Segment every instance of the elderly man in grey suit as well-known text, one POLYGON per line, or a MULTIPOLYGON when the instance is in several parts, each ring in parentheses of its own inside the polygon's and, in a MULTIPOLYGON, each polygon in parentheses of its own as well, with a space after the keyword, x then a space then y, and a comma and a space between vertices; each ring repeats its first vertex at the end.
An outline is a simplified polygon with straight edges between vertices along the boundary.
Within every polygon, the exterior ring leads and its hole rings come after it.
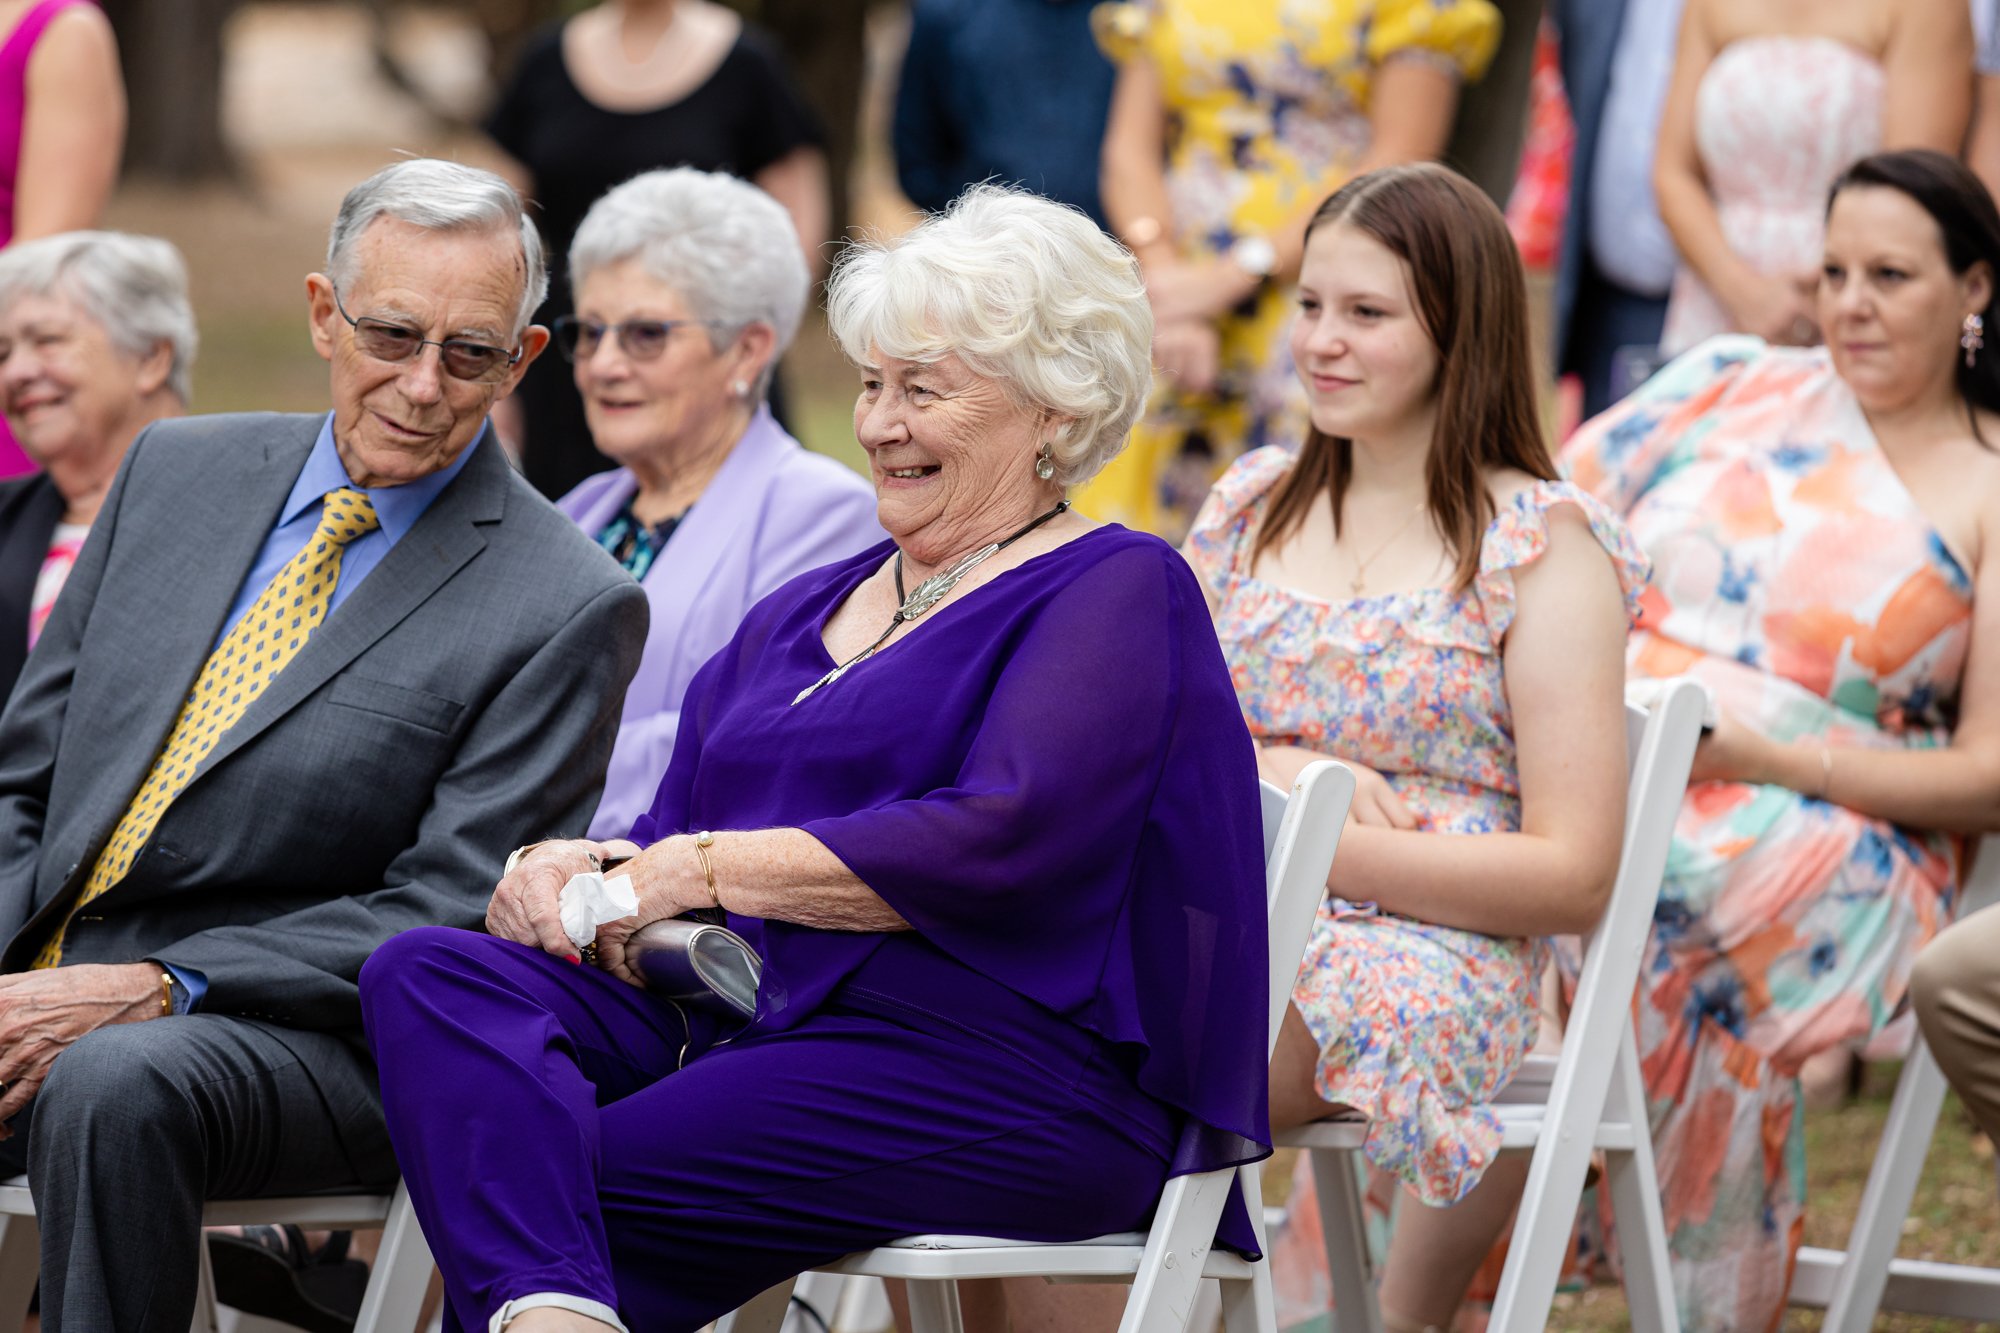
POLYGON ((492 174, 436 161, 403 161, 353 189, 334 223, 325 270, 306 279, 313 345, 331 365, 331 414, 222 416, 158 423, 136 440, 0 724, 0 1117, 0 1170, 27 1170, 40 1215, 43 1327, 59 1330, 185 1330, 193 1313, 202 1200, 391 1184, 396 1174, 358 1013, 356 975, 372 949, 399 930, 429 923, 477 927, 508 848, 539 837, 580 835, 593 810, 647 624, 643 591, 511 471, 485 420, 549 338, 527 322, 546 286, 538 239, 513 190, 492 174))

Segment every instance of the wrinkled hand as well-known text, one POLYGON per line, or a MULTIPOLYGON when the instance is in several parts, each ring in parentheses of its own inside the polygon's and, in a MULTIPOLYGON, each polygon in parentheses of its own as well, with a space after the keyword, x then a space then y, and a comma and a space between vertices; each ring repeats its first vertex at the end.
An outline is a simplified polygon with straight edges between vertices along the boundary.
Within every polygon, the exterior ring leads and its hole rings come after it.
POLYGON ((496 887, 485 918, 489 934, 543 950, 553 955, 579 961, 579 951, 562 927, 558 909, 560 892, 573 876, 594 870, 590 855, 599 851, 597 843, 586 840, 546 841, 523 858, 512 873, 503 876, 496 887))
POLYGON ((634 932, 653 922, 677 917, 695 909, 713 906, 690 836, 684 834, 662 839, 623 865, 614 873, 630 875, 639 906, 635 915, 602 925, 597 930, 598 965, 626 983, 643 989, 645 981, 628 960, 624 946, 634 932))
POLYGON ((1190 262, 1176 262, 1153 265, 1146 270, 1145 283, 1157 326, 1187 321, 1206 322, 1235 308, 1258 289, 1259 279, 1229 261, 1211 258, 1190 262))
POLYGON ((1719 714, 1716 726, 1702 737, 1696 750, 1689 778, 1689 782, 1716 781, 1762 781, 1769 768, 1768 757, 1775 743, 1725 710, 1719 714))
MULTIPOLYGON (((24 1109, 38 1092, 57 1056, 81 1037, 101 1027, 162 1017, 161 969, 150 963, 107 965, 79 964, 0 977, 0 1080, 4 1080, 4 1096, 0 1096, 0 1121, 9 1120, 24 1109)), ((0 1139, 11 1137, 13 1130, 0 1123, 0 1139)))
POLYGON ((1379 771, 1351 759, 1290 745, 1259 746, 1259 775, 1288 791, 1301 771, 1312 762, 1331 759, 1345 764, 1355 774, 1356 790, 1348 817, 1353 823, 1408 830, 1416 827, 1416 821, 1388 781, 1379 771))
POLYGON ((1204 395, 1212 392, 1216 386, 1220 369, 1220 336, 1212 326, 1204 322, 1184 321, 1156 327, 1153 347, 1154 359, 1161 373, 1172 379, 1178 391, 1193 395, 1204 395))
POLYGON ((1732 313, 1743 330, 1778 345, 1815 346, 1821 338, 1815 303, 1818 275, 1813 274, 1754 275, 1729 300, 1732 313))

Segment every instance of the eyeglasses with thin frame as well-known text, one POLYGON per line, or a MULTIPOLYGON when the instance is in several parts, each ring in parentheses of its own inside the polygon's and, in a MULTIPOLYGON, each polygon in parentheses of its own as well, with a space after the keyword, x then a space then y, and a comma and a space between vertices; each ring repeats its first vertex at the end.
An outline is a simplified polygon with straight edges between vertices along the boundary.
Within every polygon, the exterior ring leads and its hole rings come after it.
POLYGON ((655 359, 663 353, 673 332, 681 327, 717 327, 714 321, 687 319, 670 320, 636 319, 610 324, 565 315, 554 321, 553 328, 557 345, 567 360, 588 360, 595 354, 606 335, 610 335, 627 356, 642 361, 655 359))
POLYGON ((445 372, 457 380, 489 384, 500 380, 520 361, 525 349, 509 350, 460 338, 433 340, 422 338, 420 330, 366 316, 357 319, 346 312, 336 288, 333 293, 338 313, 353 328, 357 347, 367 356, 388 363, 402 363, 420 355, 426 345, 440 348, 440 361, 445 372))

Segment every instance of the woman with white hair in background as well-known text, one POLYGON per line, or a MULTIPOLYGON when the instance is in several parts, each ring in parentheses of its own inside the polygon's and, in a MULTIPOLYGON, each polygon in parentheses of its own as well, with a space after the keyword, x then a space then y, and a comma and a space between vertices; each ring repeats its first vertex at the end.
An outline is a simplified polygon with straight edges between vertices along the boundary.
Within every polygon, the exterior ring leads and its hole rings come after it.
POLYGON ((171 243, 155 238, 100 231, 77 231, 22 243, 0 251, 0 407, 15 438, 43 471, 0 483, 0 705, 5 703, 131 442, 152 421, 185 413, 197 338, 183 260, 171 243))
POLYGON ((595 838, 623 836, 651 802, 674 745, 683 695, 696 670, 727 642, 751 606, 797 574, 881 541, 873 490, 847 466, 805 450, 775 421, 764 400, 775 364, 798 330, 810 282, 793 225, 784 208, 758 188, 727 176, 684 168, 646 173, 610 191, 586 214, 569 256, 577 313, 556 320, 556 344, 571 362, 595 447, 621 467, 584 480, 559 505, 646 587, 652 612, 646 654, 628 693, 602 801, 588 831, 595 838))
MULTIPOLYGON (((429 927, 392 938, 363 969, 362 1000, 394 1145, 460 1328, 695 1330, 791 1273, 912 1232, 950 1231, 1045 1240, 1079 1239, 1141 1225, 1170 1171, 1212 1170, 1265 1155, 1266 926, 1255 758, 1198 584, 1176 552, 1156 537, 1086 520, 1063 497, 1117 454, 1146 397, 1152 322, 1136 263, 1079 212, 1009 190, 982 186, 896 242, 854 248, 831 284, 831 327, 861 372, 855 421, 891 540, 794 580, 760 603, 688 688, 672 764, 630 840, 545 842, 518 855, 489 904, 489 937, 429 927), (727 1026, 639 989, 625 942, 644 923, 718 905, 765 960, 754 1018, 727 1026), (574 873, 618 862, 637 890, 638 914, 599 928, 586 967, 558 921, 557 894, 574 873)), ((1255 1241, 1239 1205, 1222 1236, 1245 1250, 1255 1241)))

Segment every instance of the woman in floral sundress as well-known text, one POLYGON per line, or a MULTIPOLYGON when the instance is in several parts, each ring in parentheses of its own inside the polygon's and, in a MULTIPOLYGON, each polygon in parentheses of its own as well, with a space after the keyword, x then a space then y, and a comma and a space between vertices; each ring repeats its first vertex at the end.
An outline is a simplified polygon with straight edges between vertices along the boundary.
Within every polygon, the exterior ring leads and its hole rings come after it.
POLYGON ((1636 1017, 1683 1327, 1739 1333, 1778 1326, 1800 1235, 1805 1181, 1797 1071, 1812 1055, 1879 1030, 1903 1000, 1914 956, 1949 918, 1963 836, 2000 826, 2000 616, 2000 367, 1982 339, 1995 328, 1994 271, 2000 264, 2000 213, 1964 166, 1940 154, 1915 150, 1863 158, 1834 188, 1817 303, 1827 348, 1776 349, 1744 335, 1715 339, 1687 353, 1620 407, 1588 424, 1564 451, 1573 478, 1624 515, 1656 569, 1627 658, 1633 677, 1696 676, 1715 694, 1722 721, 1697 753, 1641 975, 1636 1017))
POLYGON ((1206 502, 1186 548, 1214 603, 1217 627, 1266 776, 1286 786, 1304 764, 1329 754, 1352 764, 1361 780, 1355 814, 1316 923, 1272 1070, 1272 1124, 1291 1125, 1351 1106, 1371 1120, 1365 1153, 1430 1208, 1403 1209, 1382 1289, 1391 1329, 1445 1324, 1509 1207, 1519 1173, 1472 1194, 1499 1148, 1499 1124, 1479 1106, 1509 1079, 1535 1041, 1546 934, 1587 929, 1605 904, 1621 839, 1625 759, 1621 651, 1645 564, 1623 528, 1600 504, 1557 478, 1535 414, 1522 271, 1502 216, 1471 183, 1439 166, 1407 166, 1361 176, 1322 205, 1307 236, 1292 351, 1310 398, 1314 428, 1299 453, 1262 448, 1233 465, 1206 502))

